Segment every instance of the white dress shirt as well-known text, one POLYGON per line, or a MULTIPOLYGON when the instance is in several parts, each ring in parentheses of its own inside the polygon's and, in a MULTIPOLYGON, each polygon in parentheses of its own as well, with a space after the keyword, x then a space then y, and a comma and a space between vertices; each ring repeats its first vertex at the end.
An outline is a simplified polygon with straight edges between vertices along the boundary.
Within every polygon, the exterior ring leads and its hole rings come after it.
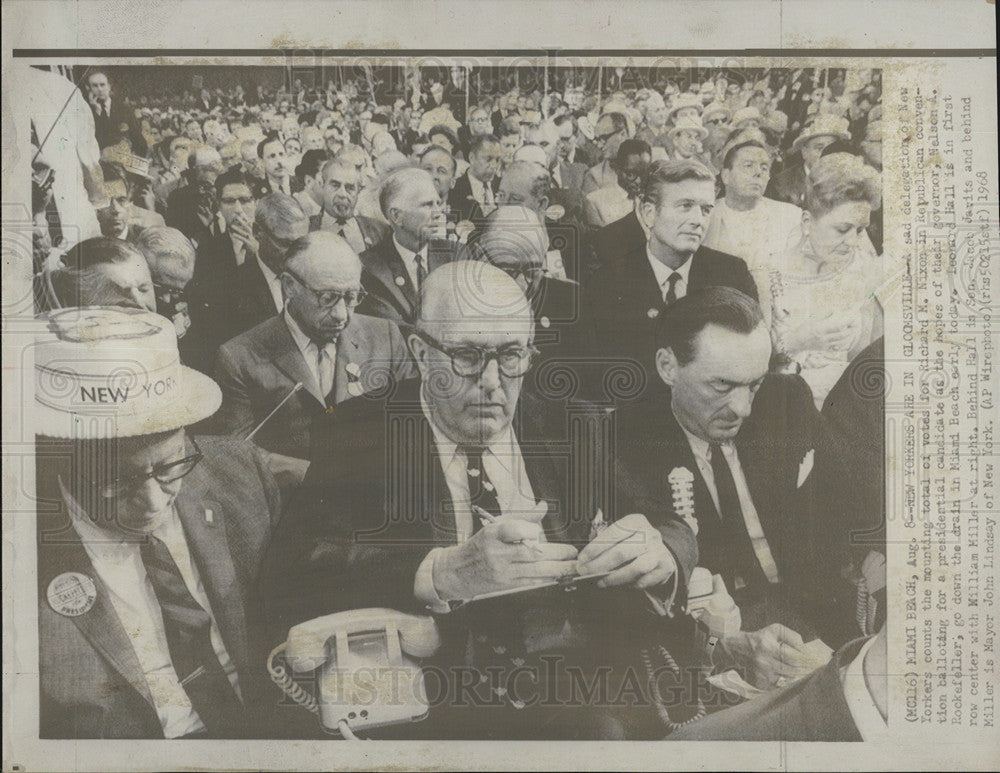
POLYGON ((286 311, 282 313, 284 320, 295 343, 302 355, 317 387, 317 393, 325 398, 333 387, 337 348, 335 342, 326 343, 322 348, 322 354, 319 347, 300 327, 291 315, 286 311))
POLYGON ((480 180, 470 173, 468 176, 473 197, 480 206, 484 214, 488 214, 495 208, 495 201, 492 190, 489 185, 480 180))
POLYGON ((346 220, 343 226, 338 225, 336 218, 330 216, 324 211, 322 217, 321 226, 321 230, 327 231, 336 234, 343 230, 343 237, 348 243, 354 252, 359 254, 367 248, 361 229, 356 217, 352 216, 346 220))
MULTIPOLYGON (((516 518, 535 511, 537 505, 513 427, 509 427, 484 450, 482 456, 483 469, 494 487, 502 518, 516 518)), ((436 426, 432 412, 421 395, 421 403, 424 414, 431 426, 437 452, 454 508, 456 528, 456 544, 463 542, 472 536, 474 525, 468 483, 466 454, 436 426)), ((417 571, 414 584, 414 596, 434 612, 445 613, 449 611, 447 601, 440 598, 433 583, 433 569, 435 558, 443 548, 435 548, 429 552, 417 571)))
MULTIPOLYGON (((736 447, 731 443, 720 446, 733 477, 745 525, 753 547, 754 552, 765 575, 770 583, 780 583, 780 576, 751 496, 738 456, 736 447)), ((719 499, 711 463, 712 452, 709 443, 691 433, 681 425, 694 455, 700 472, 718 513, 719 509, 719 499)))
MULTIPOLYGON (((875 636, 865 642, 858 654, 847 666, 842 675, 842 681, 845 698, 852 717, 864 742, 889 741, 887 723, 879 711, 866 684, 863 665, 866 654, 880 637, 875 636)), ((874 674, 872 678, 885 678, 885 675, 874 674)))
POLYGON ((693 259, 693 254, 678 268, 672 269, 650 254, 647 245, 646 251, 649 262, 656 278, 657 283, 660 289, 661 296, 665 299, 669 286, 669 278, 674 272, 678 273, 680 277, 675 284, 675 293, 678 300, 687 294, 690 272, 693 259))
MULTIPOLYGON (((107 588, 112 605, 132 645, 148 685, 165 737, 176 738, 205 729, 204 725, 191 703, 172 664, 161 609, 141 558, 139 544, 115 536, 92 522, 60 480, 60 486, 74 526, 96 573, 107 588)), ((210 634, 213 649, 235 690, 240 695, 236 668, 225 647, 196 565, 188 547, 181 523, 175 509, 171 508, 162 521, 151 533, 165 543, 194 599, 206 610, 212 619, 210 634)))
POLYGON ((426 273, 429 274, 430 270, 428 266, 428 248, 426 244, 420 249, 419 253, 410 250, 402 246, 397 240, 394 234, 392 240, 397 251, 400 256, 409 276, 412 285, 418 292, 420 288, 417 277, 416 259, 416 255, 420 254, 423 267, 426 273))
POLYGON ((280 312, 284 306, 283 293, 280 279, 257 255, 257 261, 267 284, 276 308, 280 312))

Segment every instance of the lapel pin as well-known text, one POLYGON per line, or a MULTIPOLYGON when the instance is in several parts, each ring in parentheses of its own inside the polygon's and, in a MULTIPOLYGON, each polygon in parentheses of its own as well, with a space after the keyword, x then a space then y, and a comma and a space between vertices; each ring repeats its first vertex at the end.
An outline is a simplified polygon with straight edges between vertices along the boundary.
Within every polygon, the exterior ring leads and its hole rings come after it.
POLYGON ((212 509, 206 507, 204 515, 206 523, 210 524, 214 524, 214 513, 212 509))
POLYGON ((394 280, 396 285, 402 288, 405 284, 405 279, 401 276, 396 276, 394 280))
POLYGON ((540 319, 540 323, 541 327, 545 328, 549 328, 551 324, 550 319, 546 316, 542 316, 540 319))
POLYGON ((468 476, 474 478, 479 476, 479 470, 475 468, 467 468, 467 472, 468 476))
POLYGON ((489 482, 484 481, 482 485, 485 490, 492 492, 494 491, 494 486, 489 482))
POLYGON ((655 308, 649 308, 647 311, 647 317, 651 319, 656 319, 659 315, 659 310, 655 308))
POLYGON ((345 369, 348 375, 355 377, 360 377, 360 369, 358 365, 354 362, 350 362, 346 364, 345 369))
POLYGON ((93 579, 84 574, 77 572, 67 572, 59 575, 50 582, 47 589, 47 599, 51 607, 56 613, 68 617, 80 616, 88 611, 93 607, 97 597, 97 590, 93 579))

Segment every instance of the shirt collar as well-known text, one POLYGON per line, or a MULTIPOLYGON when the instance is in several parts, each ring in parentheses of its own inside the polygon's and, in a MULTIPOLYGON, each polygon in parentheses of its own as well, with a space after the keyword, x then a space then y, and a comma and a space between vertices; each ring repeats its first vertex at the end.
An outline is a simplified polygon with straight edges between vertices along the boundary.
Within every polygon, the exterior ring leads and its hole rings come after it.
POLYGON ((427 245, 425 244, 418 252, 414 252, 402 246, 393 233, 392 240, 398 253, 407 266, 414 264, 416 255, 420 254, 423 260, 424 268, 427 269, 427 245))
MULTIPOLYGON (((437 425, 432 411, 427 403, 421 387, 420 401, 423 413, 431 427, 436 447, 442 462, 442 468, 447 469, 454 461, 460 452, 459 446, 446 435, 437 425)), ((507 472, 513 474, 513 461, 516 457, 513 452, 517 449, 517 441, 512 426, 508 425, 504 431, 488 445, 484 448, 484 454, 491 454, 507 472)))
MULTIPOLYGON (((304 357, 310 357, 314 360, 316 355, 312 353, 318 351, 318 346, 301 328, 294 319, 292 315, 285 310, 282 315, 294 342, 304 357)), ((335 347, 335 342, 328 342, 324 347, 330 353, 331 347, 335 347)))
POLYGON ((647 258, 651 266, 657 281, 658 286, 662 289, 667 282, 672 273, 676 272, 681 275, 681 281, 687 286, 689 283, 689 277, 693 260, 693 254, 680 266, 676 269, 672 269, 664 264, 653 256, 650 252, 647 244, 646 250, 647 258))

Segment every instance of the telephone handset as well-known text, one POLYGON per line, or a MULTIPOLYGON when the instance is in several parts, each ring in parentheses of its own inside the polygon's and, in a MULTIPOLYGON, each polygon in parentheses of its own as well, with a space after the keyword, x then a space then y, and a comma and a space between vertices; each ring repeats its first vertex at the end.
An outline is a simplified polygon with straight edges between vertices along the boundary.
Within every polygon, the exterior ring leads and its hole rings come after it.
POLYGON ((373 608, 337 613, 307 621, 290 629, 287 640, 272 651, 267 664, 272 678, 293 701, 318 715, 325 728, 332 731, 339 730, 344 737, 355 738, 354 731, 425 719, 429 709, 421 667, 406 655, 425 659, 434 654, 442 643, 433 618, 413 616, 389 609, 373 608), (315 697, 294 682, 282 665, 274 662, 279 654, 295 673, 317 671, 317 693, 315 697))

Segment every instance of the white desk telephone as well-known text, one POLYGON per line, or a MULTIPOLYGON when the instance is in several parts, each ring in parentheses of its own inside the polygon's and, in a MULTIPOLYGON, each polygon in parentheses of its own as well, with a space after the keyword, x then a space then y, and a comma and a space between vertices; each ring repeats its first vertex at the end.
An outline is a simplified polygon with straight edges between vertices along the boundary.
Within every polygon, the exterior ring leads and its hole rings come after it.
POLYGON ((425 719, 429 709, 421 667, 409 657, 424 658, 434 655, 441 643, 436 624, 432 618, 412 616, 388 609, 372 608, 338 613, 311 620, 290 628, 287 641, 270 652, 267 665, 271 677, 292 700, 318 715, 325 729, 340 732, 345 738, 355 738, 354 731, 425 719), (286 664, 296 673, 318 670, 316 697, 297 684, 275 658, 282 653, 286 664))

